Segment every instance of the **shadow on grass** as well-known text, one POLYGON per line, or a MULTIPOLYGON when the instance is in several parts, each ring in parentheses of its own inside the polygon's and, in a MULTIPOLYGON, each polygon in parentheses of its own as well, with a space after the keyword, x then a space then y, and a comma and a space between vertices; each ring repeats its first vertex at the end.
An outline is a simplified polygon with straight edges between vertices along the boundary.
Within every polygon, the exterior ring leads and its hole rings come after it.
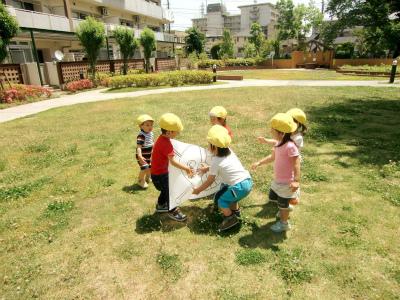
POLYGON ((134 184, 130 186, 125 186, 122 188, 122 192, 123 191, 130 194, 135 194, 140 191, 144 191, 146 190, 142 188, 142 187, 137 184, 134 184))
POLYGON ((259 248, 270 249, 273 251, 279 251, 279 247, 278 244, 282 243, 287 237, 286 232, 280 233, 281 234, 273 233, 270 229, 271 225, 273 225, 276 221, 274 220, 265 225, 261 226, 262 227, 257 226, 253 226, 251 234, 244 236, 239 239, 239 243, 242 247, 249 248, 259 248))
POLYGON ((323 142, 339 143, 354 147, 355 151, 350 152, 346 151, 332 151, 332 154, 337 154, 338 157, 343 156, 350 156, 360 162, 358 163, 380 166, 387 164, 389 160, 400 161, 400 145, 399 141, 400 137, 400 101, 393 100, 389 100, 379 97, 371 97, 364 100, 354 99, 349 99, 348 101, 336 103, 330 103, 325 106, 317 106, 309 108, 307 111, 309 118, 312 122, 308 137, 317 142, 323 142))
POLYGON ((245 209, 248 208, 260 207, 263 209, 255 215, 255 217, 260 218, 264 218, 268 219, 274 217, 275 217, 276 214, 278 210, 278 208, 277 204, 269 201, 264 204, 252 205, 245 205, 241 207, 245 209))
POLYGON ((187 221, 183 222, 176 222, 168 217, 167 213, 156 213, 144 215, 136 221, 136 227, 135 229, 136 233, 143 234, 159 231, 164 232, 170 232, 187 226, 191 232, 195 234, 215 235, 224 236, 230 236, 239 233, 242 224, 240 224, 224 232, 219 232, 218 227, 223 219, 222 215, 218 212, 213 211, 213 207, 209 206, 203 209, 197 206, 186 206, 181 208, 182 212, 187 215, 187 221))

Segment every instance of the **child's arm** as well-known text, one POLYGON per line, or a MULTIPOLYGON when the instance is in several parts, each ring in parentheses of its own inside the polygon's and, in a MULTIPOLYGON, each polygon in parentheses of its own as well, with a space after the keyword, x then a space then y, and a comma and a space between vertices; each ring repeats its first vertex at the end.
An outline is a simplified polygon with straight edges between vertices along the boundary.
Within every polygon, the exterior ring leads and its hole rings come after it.
POLYGON ((272 139, 268 139, 264 137, 260 137, 262 136, 258 137, 257 138, 258 142, 262 143, 263 144, 267 144, 271 146, 275 146, 277 142, 276 140, 272 139))
POLYGON ((294 193, 299 187, 300 185, 300 174, 301 176, 300 169, 300 156, 295 156, 297 157, 293 157, 292 160, 294 167, 294 180, 290 185, 291 188, 294 193))
POLYGON ((273 150, 271 154, 268 156, 259 161, 252 164, 251 168, 254 170, 256 170, 257 167, 261 165, 270 163, 274 161, 275 159, 275 150, 273 150))
POLYGON ((207 179, 202 185, 198 187, 193 189, 193 194, 198 194, 209 187, 215 180, 216 176, 214 175, 209 175, 207 178, 207 179))
POLYGON ((199 169, 198 167, 198 172, 202 175, 208 172, 210 167, 207 164, 203 163, 202 163, 200 167, 199 169))
POLYGON ((182 164, 178 162, 174 159, 174 156, 168 156, 169 161, 171 164, 172 165, 177 168, 185 171, 189 177, 189 178, 193 177, 193 170, 189 168, 189 167, 182 164))
POLYGON ((139 145, 138 143, 136 151, 138 158, 142 164, 146 165, 147 163, 142 155, 142 145, 139 145))

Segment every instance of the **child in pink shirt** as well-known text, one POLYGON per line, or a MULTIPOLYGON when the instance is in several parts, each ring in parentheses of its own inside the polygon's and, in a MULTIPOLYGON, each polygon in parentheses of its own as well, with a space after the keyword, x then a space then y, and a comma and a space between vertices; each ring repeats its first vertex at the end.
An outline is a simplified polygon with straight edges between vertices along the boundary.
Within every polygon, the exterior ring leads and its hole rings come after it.
POLYGON ((274 179, 271 185, 269 196, 270 201, 277 202, 280 214, 280 220, 271 226, 271 230, 277 233, 288 231, 291 227, 288 221, 289 215, 289 202, 298 198, 300 174, 300 160, 298 148, 291 139, 291 134, 298 128, 290 115, 283 113, 278 113, 271 119, 271 133, 273 137, 277 142, 273 149, 272 154, 257 162, 252 165, 253 171, 260 165, 274 162, 274 179))

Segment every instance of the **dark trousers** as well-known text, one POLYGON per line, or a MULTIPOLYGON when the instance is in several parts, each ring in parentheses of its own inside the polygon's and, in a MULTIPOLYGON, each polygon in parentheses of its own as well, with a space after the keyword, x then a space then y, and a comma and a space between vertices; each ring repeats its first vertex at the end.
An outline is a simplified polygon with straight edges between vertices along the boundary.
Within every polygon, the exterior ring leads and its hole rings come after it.
POLYGON ((151 174, 151 176, 152 180, 155 187, 159 192, 160 190, 160 194, 158 198, 158 205, 161 206, 167 205, 169 208, 169 175, 170 174, 167 173, 158 175, 151 174))

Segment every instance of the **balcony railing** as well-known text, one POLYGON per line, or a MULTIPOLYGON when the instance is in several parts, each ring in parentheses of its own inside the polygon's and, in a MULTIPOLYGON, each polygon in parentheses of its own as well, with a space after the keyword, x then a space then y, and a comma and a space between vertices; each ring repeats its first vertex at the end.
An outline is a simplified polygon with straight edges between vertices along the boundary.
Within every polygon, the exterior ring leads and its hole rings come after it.
MULTIPOLYGON (((6 6, 11 15, 15 16, 18 22, 20 27, 24 27, 28 28, 58 31, 71 32, 69 19, 64 16, 50 14, 39 12, 24 10, 16 8, 10 6, 6 6)), ((155 36, 157 41, 174 43, 172 42, 181 42, 181 39, 176 39, 174 35, 172 34, 161 32, 155 32, 155 36)), ((106 30, 109 36, 111 32, 119 25, 113 24, 104 24, 106 30)), ((83 20, 79 19, 72 18, 73 31, 74 33, 79 25, 83 20)), ((143 30, 138 29, 134 29, 135 33, 135 37, 139 37, 142 31, 143 30)))
POLYGON ((133 13, 145 16, 149 16, 153 18, 161 20, 165 22, 173 22, 174 18, 172 12, 172 11, 164 9, 160 6, 152 2, 148 2, 143 0, 134 0, 136 1, 128 0, 94 0, 99 4, 107 7, 119 9, 123 10, 127 10, 133 13))
POLYGON ((6 6, 11 15, 15 16, 18 22, 20 27, 24 27, 31 28, 49 30, 70 32, 70 24, 68 19, 64 16, 50 14, 33 11, 31 11, 15 8, 10 6, 6 6))

